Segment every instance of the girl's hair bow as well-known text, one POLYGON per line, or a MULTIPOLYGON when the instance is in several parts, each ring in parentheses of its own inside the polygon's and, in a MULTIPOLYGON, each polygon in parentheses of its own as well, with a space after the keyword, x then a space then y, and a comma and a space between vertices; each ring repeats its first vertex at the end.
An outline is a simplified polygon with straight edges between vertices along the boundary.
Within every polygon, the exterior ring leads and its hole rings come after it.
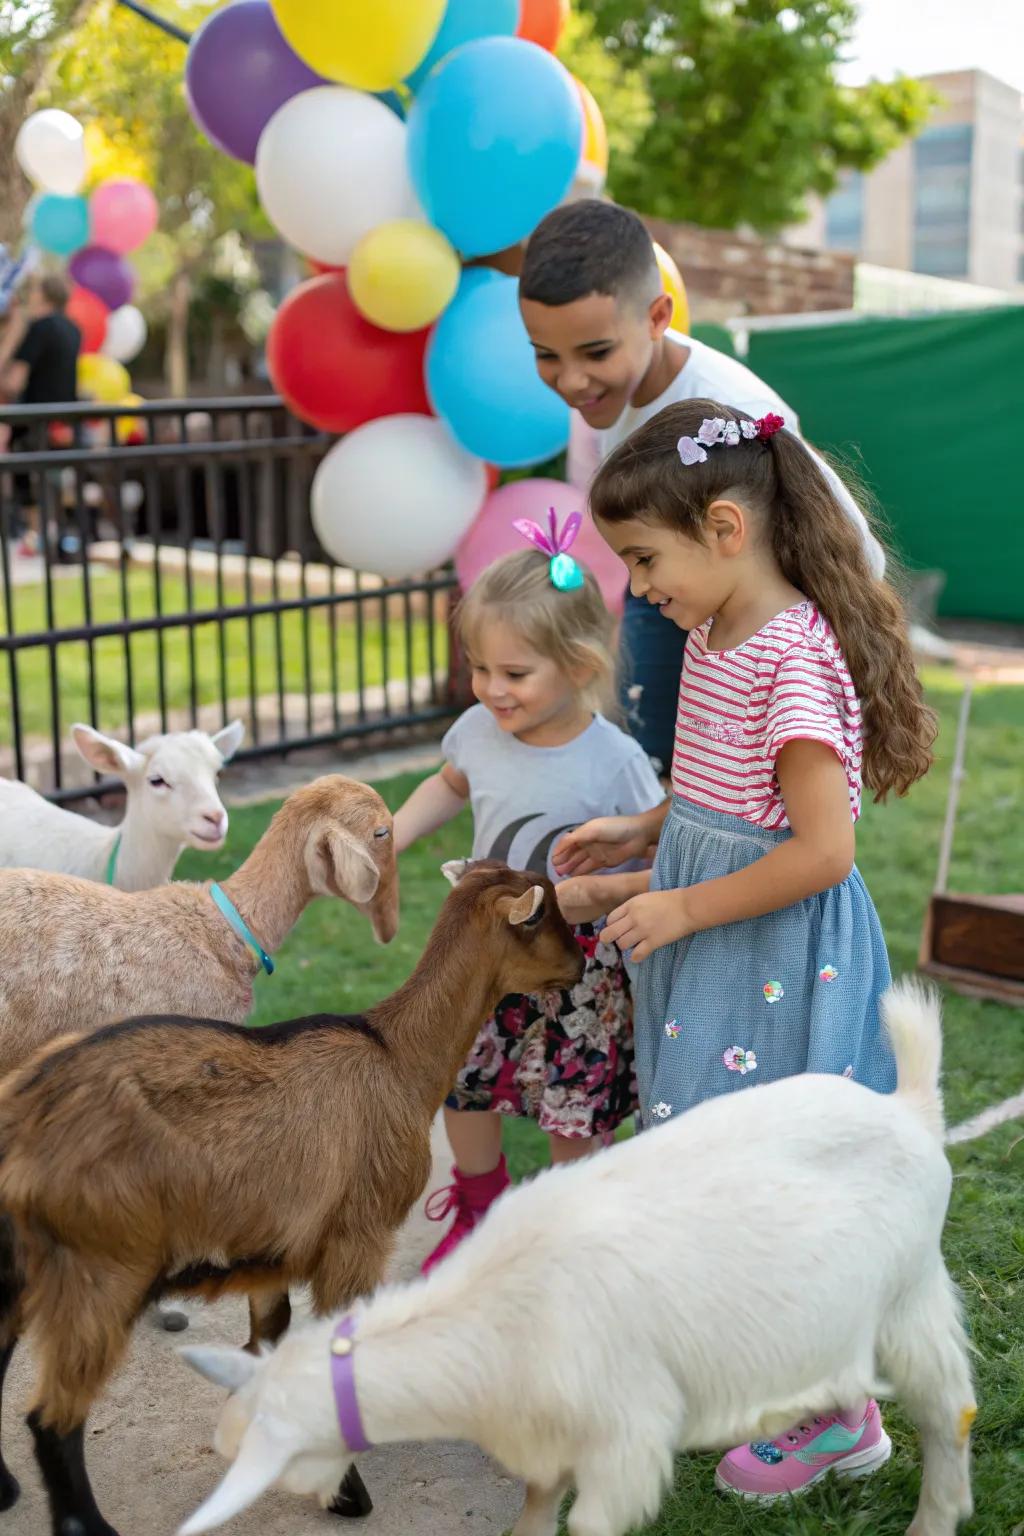
POLYGON ((584 574, 578 563, 568 552, 582 527, 582 516, 577 511, 569 515, 562 528, 558 529, 556 511, 552 506, 548 514, 549 531, 545 532, 538 524, 529 519, 518 519, 513 522, 513 527, 534 546, 549 556, 549 573, 552 584, 561 591, 576 590, 584 585, 584 574))

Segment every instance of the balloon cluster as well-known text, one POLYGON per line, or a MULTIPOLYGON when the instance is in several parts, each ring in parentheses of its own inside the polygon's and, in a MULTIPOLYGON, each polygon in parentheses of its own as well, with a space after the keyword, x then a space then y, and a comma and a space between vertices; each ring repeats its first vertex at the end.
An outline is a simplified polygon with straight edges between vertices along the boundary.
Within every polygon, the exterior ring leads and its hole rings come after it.
POLYGON ((44 109, 29 116, 19 130, 14 151, 20 166, 37 188, 27 212, 28 234, 35 247, 67 260, 73 286, 66 313, 83 335, 78 376, 80 393, 104 403, 136 403, 125 366, 140 352, 147 336, 143 314, 131 302, 135 282, 134 273, 124 257, 144 243, 156 227, 158 208, 152 190, 136 178, 111 178, 95 186, 87 198, 80 193, 88 172, 83 127, 73 116, 59 109, 44 109))
POLYGON ((607 167, 607 140, 597 103, 553 56, 570 0, 331 0, 236 0, 208 16, 190 43, 185 86, 194 118, 210 139, 230 155, 254 165, 261 205, 285 241, 307 258, 315 274, 289 293, 274 318, 266 347, 273 384, 301 419, 345 438, 326 455, 313 484, 313 517, 322 543, 336 559, 386 576, 403 577, 449 556, 479 513, 488 487, 488 464, 510 469, 541 462, 566 445, 569 411, 537 378, 518 308, 515 280, 489 268, 464 265, 516 245, 572 190, 600 190, 607 167))

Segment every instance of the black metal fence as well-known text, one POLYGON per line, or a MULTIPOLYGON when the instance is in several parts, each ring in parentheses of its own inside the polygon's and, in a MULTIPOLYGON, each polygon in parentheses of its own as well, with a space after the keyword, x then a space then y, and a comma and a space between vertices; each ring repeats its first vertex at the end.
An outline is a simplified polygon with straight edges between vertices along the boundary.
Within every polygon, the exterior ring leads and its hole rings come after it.
POLYGON ((395 735, 452 713, 455 708, 448 619, 455 578, 449 570, 390 585, 333 564, 318 545, 308 516, 311 478, 331 440, 300 425, 274 396, 167 402, 131 406, 0 407, 0 479, 0 775, 24 778, 61 803, 83 798, 98 789, 69 746, 68 727, 79 719, 132 743, 158 731, 200 727, 213 730, 237 716, 245 721, 248 738, 238 757, 264 756, 386 732, 395 735))

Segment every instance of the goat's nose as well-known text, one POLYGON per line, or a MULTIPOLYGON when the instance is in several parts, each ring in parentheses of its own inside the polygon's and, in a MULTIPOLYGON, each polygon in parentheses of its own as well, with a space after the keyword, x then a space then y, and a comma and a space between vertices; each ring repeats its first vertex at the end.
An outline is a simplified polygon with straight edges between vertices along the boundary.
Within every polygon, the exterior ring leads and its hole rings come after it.
POLYGON ((209 811, 204 813, 203 819, 219 832, 226 829, 228 820, 226 812, 219 810, 215 812, 209 811))

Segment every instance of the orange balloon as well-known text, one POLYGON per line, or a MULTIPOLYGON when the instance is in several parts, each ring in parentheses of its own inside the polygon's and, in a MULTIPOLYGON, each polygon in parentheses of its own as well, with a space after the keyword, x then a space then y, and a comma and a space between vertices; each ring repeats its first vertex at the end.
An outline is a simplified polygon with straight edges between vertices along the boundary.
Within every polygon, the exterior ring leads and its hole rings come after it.
POLYGON ((570 0, 522 0, 520 20, 516 35, 525 40, 531 41, 550 51, 556 47, 569 15, 570 0))
POLYGON ((583 144, 581 158, 577 173, 577 180, 584 184, 588 190, 594 193, 600 192, 606 179, 609 160, 609 149, 607 131, 601 110, 593 95, 585 84, 577 78, 573 77, 580 99, 583 115, 583 144))

